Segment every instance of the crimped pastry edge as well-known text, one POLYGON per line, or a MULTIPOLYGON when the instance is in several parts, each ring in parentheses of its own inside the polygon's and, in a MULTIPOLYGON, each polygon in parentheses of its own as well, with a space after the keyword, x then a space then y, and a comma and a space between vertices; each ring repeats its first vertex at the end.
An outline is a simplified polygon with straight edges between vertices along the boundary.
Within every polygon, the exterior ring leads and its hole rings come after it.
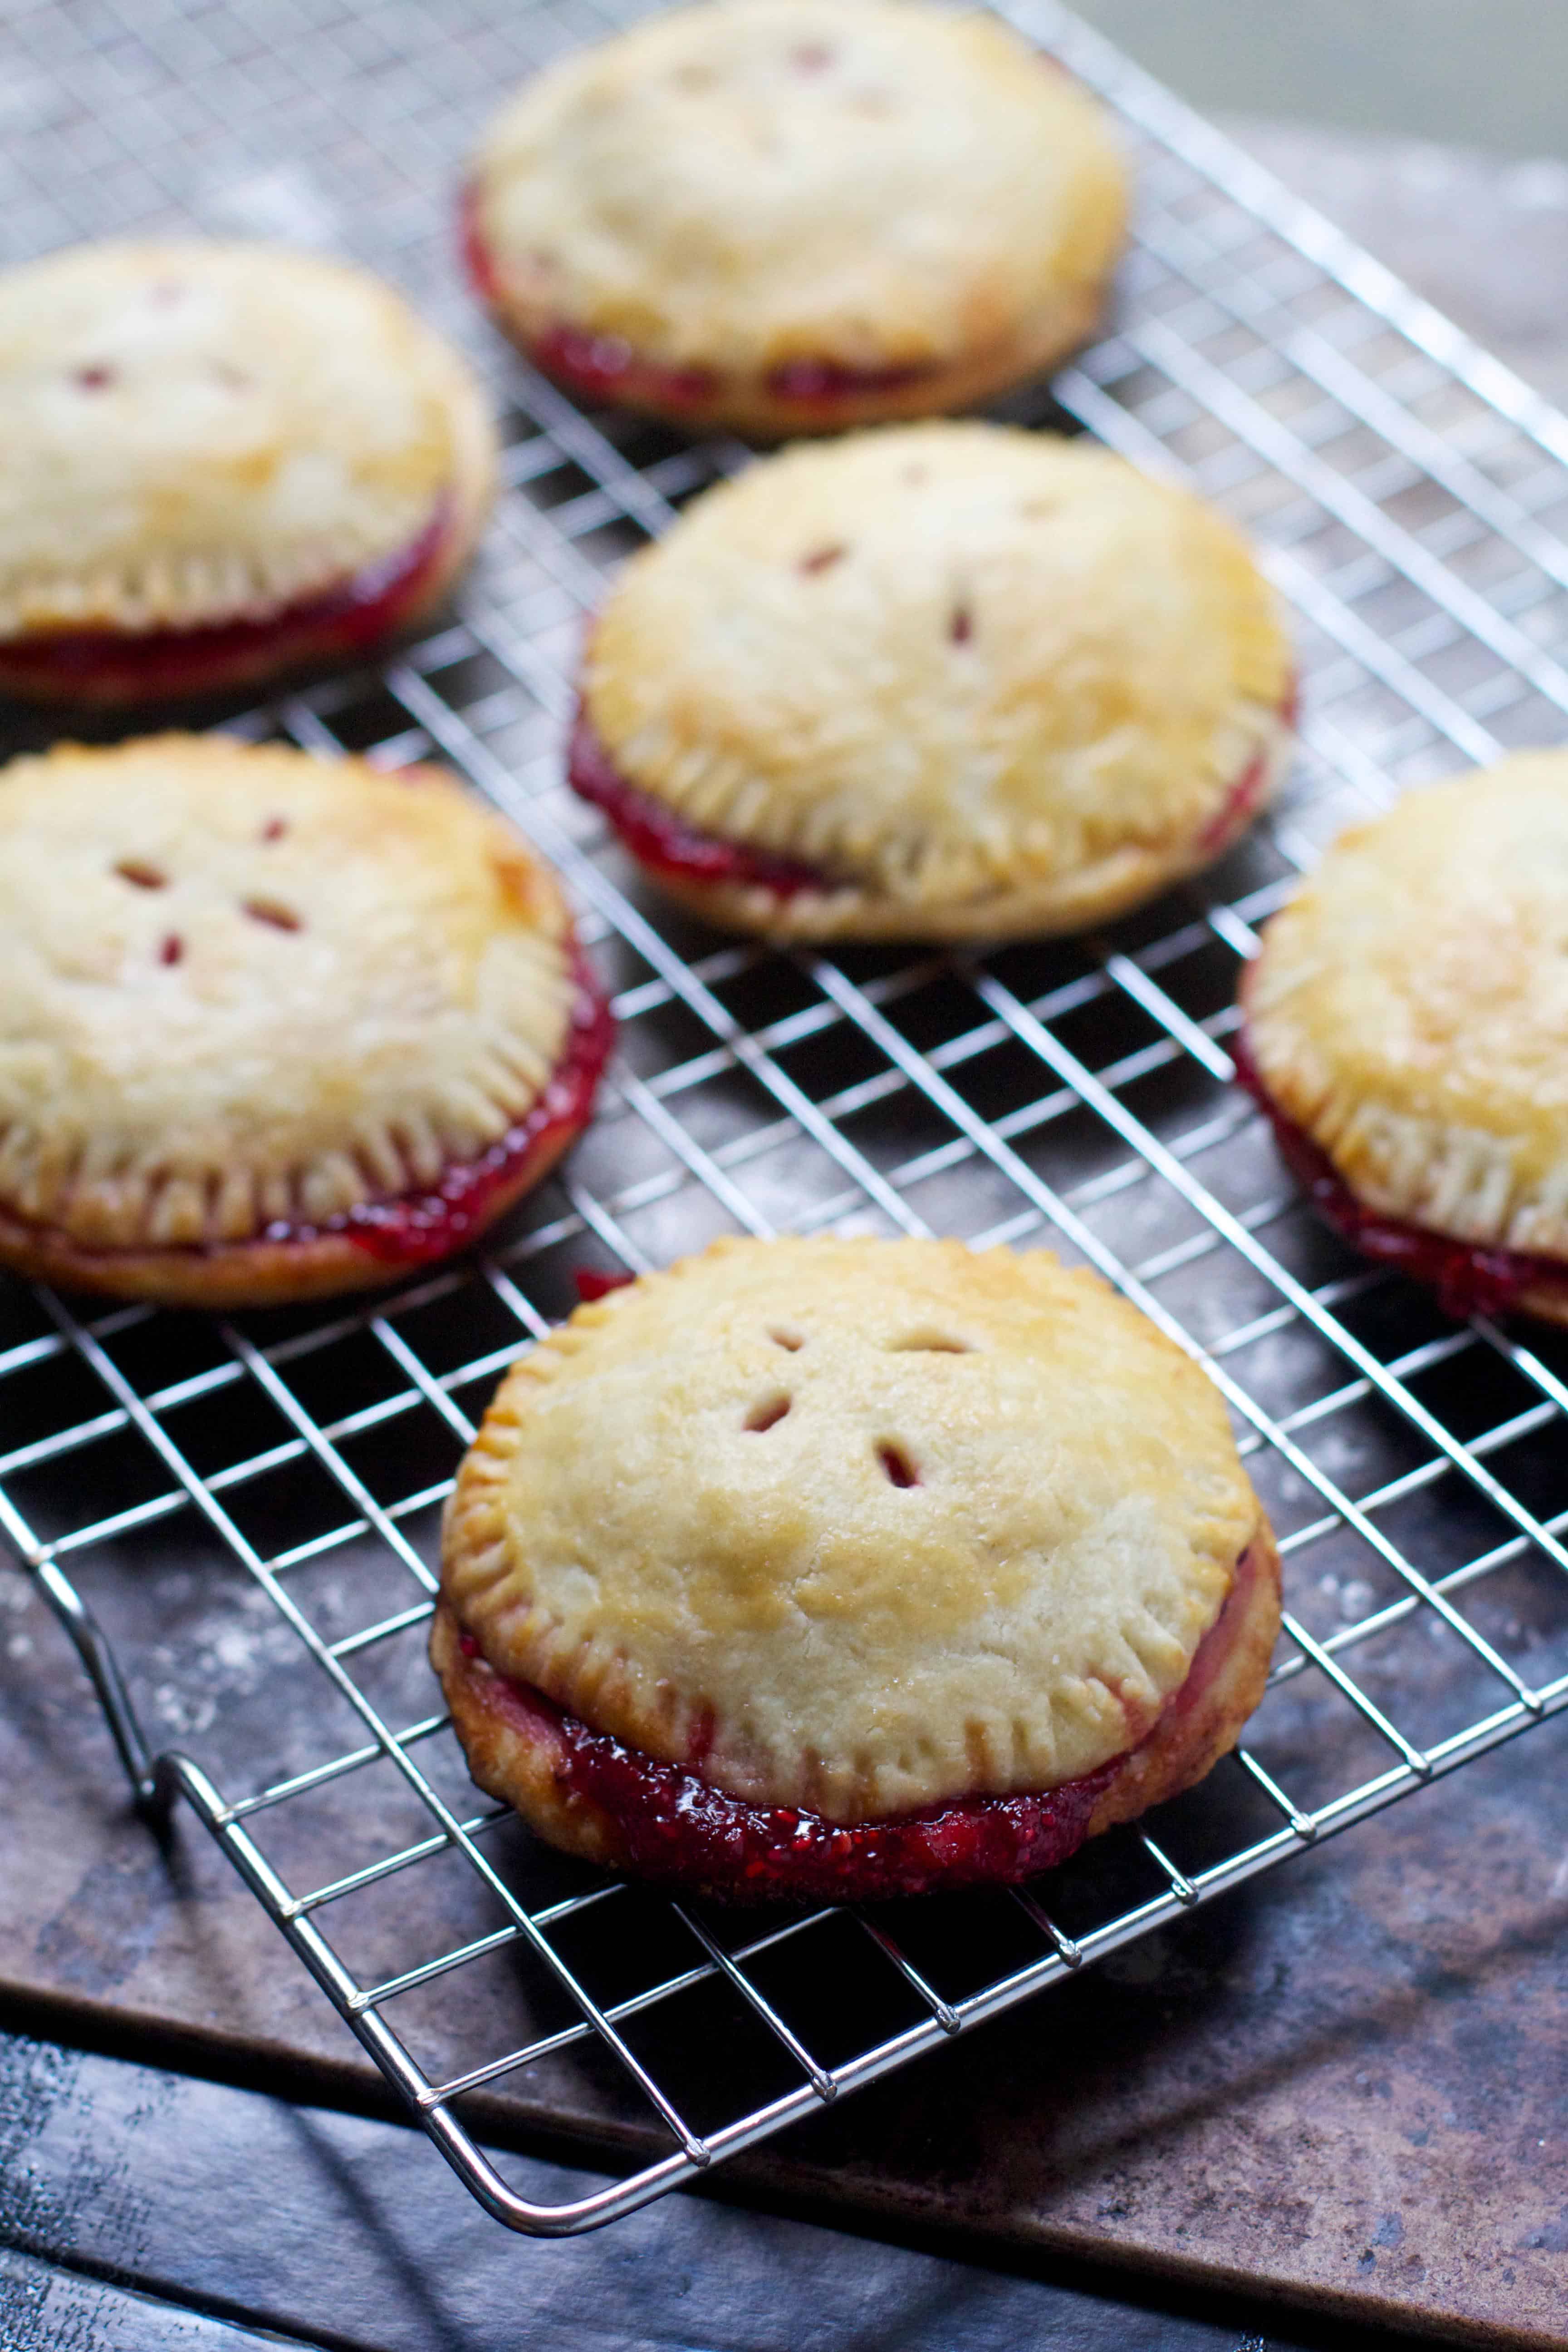
MULTIPOLYGON (((1142 1742, 1125 1755, 1096 1802, 1085 1832, 1086 1840, 1142 1814, 1199 1783, 1236 1742, 1262 1697, 1280 1623, 1280 1561, 1271 1528, 1261 1515, 1246 1548, 1258 1555, 1256 1582, 1232 1649, 1206 1693, 1189 1709, 1170 1708, 1142 1742)), ((521 1736, 495 1701, 496 1679, 483 1659, 464 1657, 461 1622, 449 1599, 437 1601, 428 1651, 474 1782, 486 1793, 511 1806, 536 1834, 556 1849, 606 1868, 620 1868, 627 1859, 617 1823, 606 1811, 555 1778, 548 1748, 521 1736)))
MULTIPOLYGON (((0 1209, 0 1265, 23 1277, 82 1293, 215 1312, 279 1307, 389 1286, 439 1262, 427 1259, 416 1265, 382 1258, 342 1233, 323 1233, 295 1240, 257 1240, 198 1249, 85 1250, 58 1229, 26 1224, 0 1209)), ((465 1252, 549 1174, 583 1130, 579 1126, 544 1139, 509 1181, 488 1196, 481 1213, 452 1254, 465 1252)))
POLYGON ((783 942, 838 940, 964 942, 1071 934, 1112 919, 1219 861, 1263 810, 1287 775, 1295 749, 1294 732, 1276 720, 1258 718, 1258 743, 1265 761, 1264 775, 1243 824, 1214 846, 1173 844, 1166 851, 1131 844, 1060 877, 1034 877, 1016 887, 969 899, 911 901, 849 885, 826 893, 808 889, 784 894, 755 884, 699 882, 660 869, 644 868, 658 888, 708 923, 783 942))
MULTIPOLYGON (((695 1727, 706 1723, 710 1743, 716 1699, 710 1693, 663 1682, 650 1694, 637 1661, 611 1639, 596 1635, 582 1644, 563 1640, 564 1623, 536 1598, 503 1610, 508 1639, 530 1653, 529 1665, 511 1665, 563 1707, 633 1746, 677 1761, 688 1755, 695 1727)), ((624 1310, 635 1286, 579 1308, 503 1380, 462 1465, 443 1520, 443 1588, 450 1597, 454 1578, 484 1588, 517 1559, 505 1496, 518 1431, 556 1365, 593 1345, 594 1334, 624 1310)), ((868 1765, 797 1750, 763 1753, 753 1744, 742 1779, 729 1780, 713 1760, 711 1780, 750 1803, 803 1805, 836 1821, 857 1822, 893 1811, 868 1765)), ((1217 1552, 1212 1549, 1216 1528, 1200 1516, 1188 1535, 1192 1587, 1203 1592, 1203 1621, 1191 1626, 1187 1660, 1222 1607, 1239 1559, 1262 1520, 1257 1499, 1234 1457, 1231 1462, 1248 1508, 1229 1512, 1217 1552)), ((1134 1319, 1154 1354, 1166 1349, 1190 1373, 1194 1369, 1184 1352, 1091 1275, 1064 1269, 1050 1251, 1026 1254, 1134 1319)), ((964 1751, 972 1772, 986 1771, 993 1794, 1023 1786, 988 1748, 986 1727, 977 1717, 964 1726, 964 1751)), ((728 1235, 650 1277, 658 1283, 682 1280, 730 1255, 782 1247, 728 1235)), ((958 1241, 879 1245, 943 1252, 957 1263, 994 1263, 1013 1274, 1021 1255, 1002 1249, 975 1255, 958 1241)), ((908 1801, 920 1805, 942 1801, 945 1782, 908 1801)), ((1138 1723, 1141 1701, 1118 1695, 1128 1722, 1138 1723)), ((1099 1767, 1091 1762, 1075 1765, 1067 1779, 1099 1767)))

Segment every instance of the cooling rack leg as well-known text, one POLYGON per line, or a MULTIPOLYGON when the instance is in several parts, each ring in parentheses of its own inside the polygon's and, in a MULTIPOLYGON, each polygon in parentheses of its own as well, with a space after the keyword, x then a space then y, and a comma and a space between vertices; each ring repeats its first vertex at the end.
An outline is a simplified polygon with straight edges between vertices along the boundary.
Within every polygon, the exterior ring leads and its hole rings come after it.
POLYGON ((178 1785, 154 1761, 109 1640, 86 1603, 52 1561, 45 1560, 30 1568, 33 1580, 71 1641, 94 1689, 111 1734, 137 1810, 154 1825, 166 1822, 178 1785))

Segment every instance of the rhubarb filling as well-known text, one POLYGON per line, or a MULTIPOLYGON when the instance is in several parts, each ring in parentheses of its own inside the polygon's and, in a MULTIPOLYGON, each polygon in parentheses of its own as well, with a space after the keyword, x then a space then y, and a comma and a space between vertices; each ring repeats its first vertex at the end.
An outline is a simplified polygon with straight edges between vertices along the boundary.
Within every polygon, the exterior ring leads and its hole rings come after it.
MULTIPOLYGON (((726 381, 717 371, 696 365, 676 365, 646 357, 620 337, 596 333, 563 320, 528 337, 528 353, 548 375, 587 401, 699 411, 726 390, 726 381)), ((898 391, 942 373, 939 365, 911 364, 860 369, 817 358, 802 358, 781 363, 764 373, 760 382, 769 400, 806 413, 832 408, 861 398, 898 391)), ((461 237, 465 264, 471 284, 485 305, 505 312, 505 289, 489 248, 478 226, 476 195, 468 189, 462 200, 461 237)))
MULTIPOLYGON (((852 1824, 838 1824, 807 1810, 756 1806, 715 1789, 700 1776, 711 1726, 687 1765, 667 1764, 582 1722, 531 1685, 490 1674, 485 1683, 487 1700, 531 1749, 546 1751, 556 1785, 609 1816, 618 1835, 625 1866, 643 1876, 677 1881, 733 1902, 876 1900, 965 1885, 1015 1884, 1063 1862, 1085 1841, 1097 1805, 1137 1748, 1047 1791, 961 1798, 904 1814, 852 1824)), ((1153 1729, 1191 1710, 1213 1684, 1235 1648, 1262 1564, 1259 1552, 1250 1545, 1237 1561, 1230 1592, 1153 1729)), ((466 1631, 458 1636, 462 1656, 473 1664, 482 1653, 466 1631)))
POLYGON ((237 676, 350 655, 391 635, 422 601, 450 552, 455 520, 452 499, 444 495, 425 529, 403 549, 363 567, 326 591, 284 606, 269 614, 205 626, 138 632, 107 629, 50 631, 0 643, 0 688, 6 684, 66 698, 180 697, 196 694, 237 676))
POLYGON ((1355 1197, 1326 1151, 1279 1108, 1260 1076, 1243 1032, 1229 1045, 1237 1078, 1268 1118, 1279 1152, 1315 1209, 1333 1229, 1366 1255, 1434 1287, 1443 1309, 1459 1319, 1507 1311, 1531 1296, 1551 1295, 1568 1308, 1568 1263, 1550 1257, 1479 1245, 1368 1208, 1355 1197))
MULTIPOLYGON (((602 809, 625 845, 644 867, 687 883, 742 885, 764 887, 782 898, 853 886, 849 880, 807 863, 784 857, 704 831, 629 781, 619 771, 584 709, 580 708, 569 746, 568 780, 575 793, 602 809)), ((1205 858, 1215 856, 1247 828, 1268 787, 1272 762, 1268 748, 1258 751, 1199 837, 1198 849, 1205 858)), ((1281 709, 1281 723, 1289 728, 1294 709, 1294 696, 1281 709)))

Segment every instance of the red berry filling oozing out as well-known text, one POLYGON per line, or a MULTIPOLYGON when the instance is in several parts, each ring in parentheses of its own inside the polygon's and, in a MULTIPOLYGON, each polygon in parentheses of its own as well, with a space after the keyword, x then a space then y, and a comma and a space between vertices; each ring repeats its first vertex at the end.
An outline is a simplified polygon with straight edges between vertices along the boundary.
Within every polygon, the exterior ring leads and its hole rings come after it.
POLYGON ((266 669, 285 668, 349 656, 390 635, 421 601, 447 554, 455 524, 451 499, 443 496, 425 530, 408 546, 356 572, 324 593, 290 604, 264 617, 189 628, 135 632, 109 629, 65 630, 0 641, 0 689, 7 685, 63 698, 167 698, 193 696, 266 669))
POLYGON ((1434 1287, 1443 1310, 1459 1318, 1508 1311, 1526 1292, 1554 1291, 1568 1309, 1568 1262, 1507 1250, 1479 1246, 1370 1209, 1358 1201, 1324 1150, 1279 1107, 1258 1072, 1242 1032, 1228 1045, 1238 1080, 1268 1116, 1279 1152, 1315 1209, 1343 1237, 1366 1255, 1434 1287))
MULTIPOLYGON (((261 1243, 281 1245, 308 1245, 331 1238, 342 1238, 390 1268, 415 1267, 444 1257, 466 1247, 505 1206, 526 1191, 536 1171, 542 1175, 587 1122, 600 1077, 613 1042, 614 1025, 606 1002, 580 951, 573 950, 574 1002, 561 1055, 531 1110, 474 1160, 452 1164, 431 1188, 362 1204, 316 1224, 275 1220, 259 1235, 261 1243)), ((194 1248, 194 1255, 244 1252, 258 1244, 241 1241, 194 1248)))
POLYGON ((586 1123, 615 1034, 607 1003, 582 954, 574 950, 574 1001, 566 1038, 554 1069, 529 1113, 474 1160, 453 1165, 431 1190, 362 1204, 314 1227, 275 1223, 265 1234, 270 1241, 299 1242, 338 1234, 388 1265, 413 1266, 445 1257, 466 1246, 489 1223, 499 1195, 522 1193, 533 1167, 544 1167, 586 1123))
MULTIPOLYGON (((562 320, 528 338, 528 354, 550 376, 584 400, 699 412, 721 395, 725 381, 715 370, 695 365, 679 366, 647 358, 618 336, 600 334, 562 320)), ((916 364, 858 370, 826 359, 805 358, 782 363, 766 373, 762 385, 770 401, 798 409, 803 422, 815 411, 830 411, 858 398, 900 390, 940 373, 935 367, 916 364)), ((470 284, 488 308, 504 310, 504 289, 491 253, 479 227, 475 191, 464 191, 461 206, 461 243, 470 284)))
MULTIPOLYGON (((530 1685, 496 1675, 486 1679, 487 1696, 530 1747, 548 1752, 556 1784, 610 1816, 622 1842, 626 1867, 640 1875, 682 1884, 723 1900, 816 1902, 878 1900, 967 1885, 1016 1884, 1065 1861, 1084 1842, 1095 1806, 1128 1757, 1114 1758, 1093 1772, 1039 1793, 960 1799, 899 1816, 844 1826, 805 1810, 755 1806, 714 1789, 700 1774, 707 1743, 687 1766, 667 1764, 583 1723, 530 1685)), ((1258 1577, 1258 1556, 1250 1547, 1237 1562, 1231 1591, 1161 1720, 1189 1711, 1211 1685, 1233 1648, 1258 1577)), ((471 1634, 458 1637, 465 1660, 481 1654, 471 1634)))
MULTIPOLYGON (((1199 837, 1198 848, 1205 857, 1216 858, 1247 829, 1258 811, 1268 782, 1271 762, 1268 748, 1260 748, 1199 837)), ((1281 709, 1281 722, 1288 730, 1294 724, 1295 698, 1293 694, 1281 709)))
POLYGON ((579 712, 569 747, 568 779, 575 793, 603 809, 621 839, 642 866, 688 881, 745 884, 764 887, 783 898, 832 888, 831 878, 821 869, 703 832, 656 798, 631 784, 616 767, 585 712, 579 712))
MULTIPOLYGON (((828 871, 707 833, 626 779, 617 768, 584 709, 580 708, 568 749, 568 780, 575 793, 602 809, 628 850, 645 868, 688 882, 761 887, 785 899, 805 891, 827 892, 837 886, 828 871)), ((1250 823, 1268 781, 1271 756, 1266 747, 1256 754, 1199 838, 1199 850, 1206 857, 1217 856, 1250 823)), ((1280 709, 1281 723, 1289 729, 1294 719, 1294 688, 1280 709)))

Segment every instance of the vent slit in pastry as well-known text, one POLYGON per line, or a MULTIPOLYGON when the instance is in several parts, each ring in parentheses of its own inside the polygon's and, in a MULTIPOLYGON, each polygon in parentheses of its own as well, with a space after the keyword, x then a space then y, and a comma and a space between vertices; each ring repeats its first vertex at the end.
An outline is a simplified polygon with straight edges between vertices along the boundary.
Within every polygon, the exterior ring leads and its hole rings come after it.
POLYGON ((905 1448, 896 1443, 884 1441, 877 1448, 878 1459, 889 1484, 899 1489, 910 1489, 920 1486, 922 1482, 905 1448))

